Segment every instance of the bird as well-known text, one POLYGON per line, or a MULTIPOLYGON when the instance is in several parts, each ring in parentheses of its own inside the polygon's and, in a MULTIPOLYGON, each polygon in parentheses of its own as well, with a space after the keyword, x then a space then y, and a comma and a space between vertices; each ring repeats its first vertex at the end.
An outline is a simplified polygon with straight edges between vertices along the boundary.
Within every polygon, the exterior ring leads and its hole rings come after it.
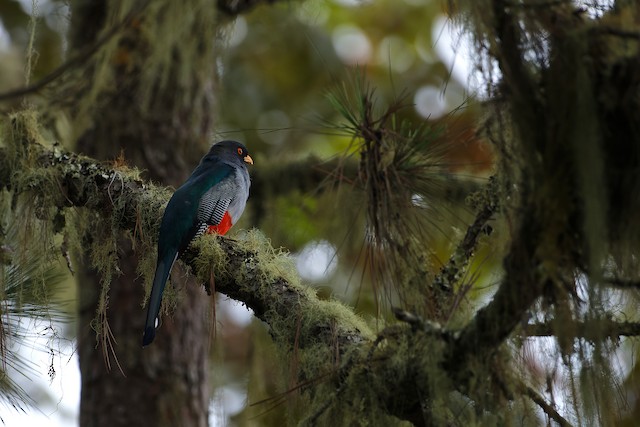
POLYGON ((248 164, 253 165, 253 160, 245 146, 240 141, 224 140, 213 145, 184 184, 177 189, 170 199, 164 212, 159 231, 157 263, 149 300, 142 343, 143 347, 152 343, 156 333, 156 320, 159 314, 164 289, 175 261, 197 237, 205 233, 216 233, 223 236, 241 216, 245 208, 251 183, 248 171, 248 164))

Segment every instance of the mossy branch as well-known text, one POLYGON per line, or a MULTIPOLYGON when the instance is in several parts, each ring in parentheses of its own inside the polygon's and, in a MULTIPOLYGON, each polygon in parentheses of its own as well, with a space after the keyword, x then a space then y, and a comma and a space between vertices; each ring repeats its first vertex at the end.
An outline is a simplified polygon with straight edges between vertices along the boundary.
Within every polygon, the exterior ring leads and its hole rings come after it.
POLYGON ((200 238, 183 258, 203 282, 213 281, 216 291, 242 302, 252 309, 256 316, 271 326, 271 334, 279 341, 283 341, 293 347, 295 342, 302 349, 320 342, 332 347, 347 349, 354 344, 361 344, 373 340, 373 334, 368 326, 347 307, 335 301, 323 301, 318 299, 314 290, 301 284, 291 259, 272 247, 260 232, 254 230, 246 232, 239 240, 229 238, 206 235, 200 238))
MULTIPOLYGON (((208 236, 201 237, 183 259, 204 283, 211 281, 216 290, 244 303, 254 311, 255 315, 270 326, 270 333, 285 353, 298 349, 300 353, 308 351, 307 360, 299 365, 298 382, 317 383, 317 378, 326 378, 328 373, 334 373, 325 393, 319 391, 314 406, 320 414, 336 409, 325 399, 337 385, 344 395, 364 394, 370 406, 421 425, 424 415, 421 401, 441 399, 436 392, 445 383, 447 389, 467 390, 474 376, 459 375, 476 354, 494 350, 509 336, 540 291, 539 286, 532 286, 524 299, 521 290, 529 287, 519 283, 503 283, 494 300, 460 333, 399 327, 391 333, 384 332, 376 339, 370 327, 349 308, 337 302, 319 300, 312 289, 301 285, 290 258, 275 249, 258 231, 248 231, 237 239, 208 236), (503 327, 482 327, 498 317, 503 327), (370 384, 364 391, 360 386, 370 384)), ((143 182, 136 171, 66 152, 58 148, 46 148, 24 132, 23 146, 0 149, 0 186, 35 194, 61 206, 83 207, 104 215, 118 214, 117 226, 135 236, 154 236, 162 214, 162 207, 169 196, 169 190, 143 182), (45 175, 46 181, 30 180, 45 175)), ((523 255, 514 266, 531 260, 527 253, 532 247, 515 250, 523 255)), ((525 226, 520 235, 524 237, 534 231, 525 226)), ((507 280, 516 276, 507 274, 507 280)))
POLYGON ((444 290, 452 291, 454 286, 460 279, 472 257, 483 232, 490 234, 490 229, 487 224, 499 208, 499 193, 497 181, 495 177, 491 177, 488 184, 480 196, 481 200, 481 205, 472 224, 467 229, 465 236, 449 259, 446 265, 442 267, 439 273, 434 280, 434 286, 444 290))
POLYGON ((492 356, 503 342, 508 338, 519 324, 524 321, 528 310, 543 293, 544 283, 535 268, 536 259, 534 255, 539 229, 532 212, 528 211, 523 216, 523 221, 519 231, 515 235, 509 253, 504 262, 505 272, 505 278, 498 289, 491 302, 477 312, 472 321, 460 331, 449 347, 446 364, 447 370, 458 376, 465 375, 464 369, 473 359, 481 360, 492 356))
POLYGON ((526 386, 522 386, 524 390, 524 394, 527 396, 542 409, 547 416, 554 421, 561 427, 572 427, 572 424, 568 420, 561 416, 555 408, 551 405, 537 392, 533 388, 526 386))
MULTIPOLYGON (((442 377, 442 372, 433 375, 441 358, 426 350, 445 346, 444 338, 425 335, 425 340, 416 340, 415 331, 404 327, 398 336, 385 336, 374 345, 375 337, 370 327, 349 308, 337 302, 319 300, 313 290, 300 283, 291 259, 272 247, 259 232, 250 231, 236 239, 206 236, 198 240, 183 259, 204 283, 211 281, 216 290, 244 303, 253 310, 256 316, 267 323, 274 340, 286 355, 295 349, 304 362, 299 364, 296 382, 316 384, 318 378, 333 378, 327 383, 328 391, 313 393, 319 397, 315 404, 319 406, 326 405, 323 396, 329 396, 338 383, 350 395, 364 392, 359 388, 363 381, 375 381, 375 385, 364 390, 373 407, 379 407, 382 412, 387 403, 394 409, 390 413, 402 418, 414 418, 416 405, 408 407, 404 404, 426 394, 415 395, 412 385, 417 377, 425 380, 442 377), (396 350, 397 346, 407 347, 411 351, 403 352, 396 350)), ((169 193, 166 189, 146 183, 140 179, 137 172, 67 152, 55 147, 50 149, 40 144, 37 137, 16 129, 23 139, 18 147, 0 149, 0 186, 33 195, 43 203, 89 209, 107 218, 117 215, 117 227, 139 238, 148 239, 154 236, 169 193)), ((24 125, 23 117, 10 124, 18 128, 24 125)))
MULTIPOLYGON (((211 271, 204 271, 214 262, 217 267, 214 271, 216 290, 247 304, 259 318, 271 324, 276 321, 278 316, 290 318, 293 307, 298 307, 301 313, 322 313, 316 320, 318 331, 329 328, 328 320, 339 321, 340 329, 347 331, 344 337, 338 336, 338 342, 363 342, 372 335, 365 323, 347 309, 336 303, 319 301, 311 289, 300 285, 296 275, 289 273, 296 267, 286 264, 288 258, 279 253, 262 237, 256 236, 256 232, 248 232, 248 238, 241 240, 209 236, 200 240, 185 257, 185 261, 204 281, 208 281, 211 271)), ((106 214, 118 210, 120 229, 135 234, 141 232, 141 217, 143 213, 149 216, 147 224, 159 224, 162 213, 160 208, 170 196, 166 189, 149 184, 140 179, 137 171, 102 163, 90 158, 66 152, 57 148, 49 149, 36 143, 28 144, 28 157, 32 159, 29 174, 39 169, 48 172, 48 179, 56 184, 49 187, 27 184, 29 191, 35 193, 47 193, 58 201, 60 207, 82 207, 106 214), (54 190, 59 193, 55 195, 49 194, 54 190), (151 204, 156 208, 149 211, 151 204)), ((0 185, 9 188, 15 186, 14 176, 20 176, 20 171, 13 169, 15 154, 4 148, 0 148, 0 185)), ((318 333, 312 335, 317 339, 318 333)))

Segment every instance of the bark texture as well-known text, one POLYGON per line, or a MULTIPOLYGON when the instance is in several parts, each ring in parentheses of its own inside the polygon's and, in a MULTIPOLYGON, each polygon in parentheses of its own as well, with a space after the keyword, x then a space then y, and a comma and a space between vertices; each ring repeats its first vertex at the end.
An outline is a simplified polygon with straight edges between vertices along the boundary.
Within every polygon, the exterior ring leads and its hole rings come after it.
MULTIPOLYGON (((170 2, 98 2, 81 0, 74 2, 70 44, 75 52, 97 43, 95 53, 82 71, 83 77, 93 82, 83 93, 74 127, 84 129, 77 139, 78 150, 101 160, 112 160, 122 155, 128 163, 146 171, 150 179, 177 186, 182 182, 206 149, 212 124, 214 75, 213 38, 203 27, 212 24, 202 2, 190 1, 183 5, 183 16, 176 16, 170 2), (188 26, 194 37, 180 39, 180 51, 175 48, 184 29, 172 30, 171 25, 188 26), (100 45, 100 38, 115 26, 120 26, 117 36, 100 45), (180 61, 188 54, 198 55, 198 61, 180 61)), ((185 286, 185 300, 180 304, 171 319, 164 319, 161 335, 151 347, 140 348, 144 319, 144 286, 136 270, 139 259, 130 239, 121 235, 117 247, 121 273, 112 279, 106 299, 101 293, 101 276, 93 269, 84 269, 79 278, 80 302, 78 343, 82 381, 80 426, 122 426, 143 425, 166 426, 207 426, 209 401, 208 324, 205 317, 210 305, 201 287, 186 282, 174 271, 173 286, 185 286), (104 304, 109 330, 99 317, 100 336, 96 342, 95 323, 104 304)))

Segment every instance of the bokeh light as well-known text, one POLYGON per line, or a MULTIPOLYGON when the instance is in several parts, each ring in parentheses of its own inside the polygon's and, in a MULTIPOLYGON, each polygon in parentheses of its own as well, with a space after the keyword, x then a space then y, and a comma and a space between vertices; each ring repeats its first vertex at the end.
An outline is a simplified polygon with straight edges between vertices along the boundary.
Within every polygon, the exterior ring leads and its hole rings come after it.
POLYGON ((302 278, 309 281, 316 282, 328 279, 336 270, 337 266, 337 261, 336 248, 326 240, 314 241, 307 244, 299 253, 296 257, 296 265, 299 273, 302 278))
POLYGON ((414 103, 416 111, 423 117, 426 118, 436 119, 444 115, 447 111, 447 104, 444 96, 443 91, 434 86, 428 85, 430 86, 423 86, 416 91, 414 98, 414 103))
POLYGON ((340 25, 334 30, 332 38, 335 51, 339 58, 345 63, 351 65, 360 65, 370 63, 372 55, 372 45, 367 35, 359 27, 352 25, 340 25))

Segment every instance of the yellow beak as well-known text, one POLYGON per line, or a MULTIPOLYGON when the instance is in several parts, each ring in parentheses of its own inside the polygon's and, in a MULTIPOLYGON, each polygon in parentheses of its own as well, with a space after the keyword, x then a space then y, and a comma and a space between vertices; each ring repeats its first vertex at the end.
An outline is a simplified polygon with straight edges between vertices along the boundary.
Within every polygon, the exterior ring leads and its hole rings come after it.
POLYGON ((252 156, 247 155, 243 158, 244 162, 251 164, 252 166, 253 164, 254 163, 252 158, 250 157, 252 156))

